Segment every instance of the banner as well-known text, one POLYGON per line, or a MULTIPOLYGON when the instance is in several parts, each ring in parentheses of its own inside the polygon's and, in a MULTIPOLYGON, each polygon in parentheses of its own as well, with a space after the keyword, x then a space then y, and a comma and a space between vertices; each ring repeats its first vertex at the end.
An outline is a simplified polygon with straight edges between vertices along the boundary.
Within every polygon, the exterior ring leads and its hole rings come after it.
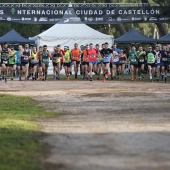
POLYGON ((166 22, 166 23, 170 22, 170 14, 160 7, 158 5, 152 6, 148 4, 71 4, 71 8, 69 4, 0 4, 0 22, 18 23, 29 24, 54 24, 58 23, 65 24, 79 24, 83 23, 88 24, 110 24, 133 23, 159 23, 166 22))

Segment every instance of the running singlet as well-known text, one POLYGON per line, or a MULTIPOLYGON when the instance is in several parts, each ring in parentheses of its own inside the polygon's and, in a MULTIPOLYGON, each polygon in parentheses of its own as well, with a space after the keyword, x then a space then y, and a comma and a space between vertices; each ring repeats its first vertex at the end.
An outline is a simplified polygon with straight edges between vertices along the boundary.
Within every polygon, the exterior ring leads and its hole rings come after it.
POLYGON ((160 51, 161 55, 161 62, 167 62, 168 58, 167 55, 167 51, 162 51, 164 50, 160 51))
POLYGON ((138 64, 138 58, 136 57, 139 56, 139 52, 130 51, 129 53, 130 64, 132 64, 132 65, 137 65, 138 64), (136 56, 136 55, 138 55, 136 56))
POLYGON ((37 56, 38 52, 34 53, 33 51, 31 54, 31 63, 33 64, 37 63, 37 56))
POLYGON ((26 51, 23 52, 23 57, 21 57, 21 62, 24 63, 28 63, 29 61, 28 57, 30 56, 30 50, 26 51))
MULTIPOLYGON (((9 64, 14 65, 15 64, 16 54, 12 55, 14 56, 9 56, 9 64)), ((14 52, 16 53, 15 50, 14 52)))
POLYGON ((168 51, 167 54, 167 60, 169 64, 170 62, 170 51, 168 51))
POLYGON ((70 63, 71 61, 70 55, 70 51, 68 49, 65 53, 64 60, 65 58, 64 63, 70 63))
POLYGON ((72 49, 71 53, 72 57, 72 60, 75 61, 80 61, 80 49, 72 49))
POLYGON ((120 49, 113 49, 113 53, 115 54, 114 58, 112 62, 118 62, 119 60, 119 54, 123 54, 122 53, 120 49))
POLYGON ((60 63, 60 61, 61 53, 59 52, 57 52, 53 54, 53 62, 56 63, 60 63))
POLYGON ((89 59, 88 52, 89 51, 85 50, 83 52, 83 62, 89 62, 89 59))
POLYGON ((8 64, 9 60, 8 54, 9 54, 8 50, 7 49, 3 49, 1 53, 1 63, 4 64, 8 64))
POLYGON ((65 55, 65 54, 64 50, 60 49, 61 53, 62 53, 63 57, 60 58, 60 62, 63 62, 63 58, 65 55))
POLYGON ((139 63, 144 63, 145 61, 145 54, 142 50, 142 52, 139 52, 139 63))
POLYGON ((20 57, 21 52, 20 51, 16 51, 16 61, 15 59, 16 64, 21 64, 21 55, 20 57))
POLYGON ((119 62, 120 64, 124 64, 126 60, 125 55, 126 54, 123 54, 119 56, 119 62))
POLYGON ((108 63, 110 62, 111 54, 114 52, 109 48, 107 49, 102 49, 101 52, 100 52, 103 59, 103 62, 108 63))
POLYGON ((96 50, 94 49, 89 49, 88 52, 89 58, 89 62, 96 62, 97 58, 96 50))
POLYGON ((44 63, 48 63, 49 61, 49 57, 48 53, 43 51, 42 54, 42 62, 44 63))
POLYGON ((155 52, 148 52, 147 55, 147 63, 150 64, 154 64, 155 62, 155 52))
POLYGON ((159 51, 157 53, 156 51, 157 58, 156 63, 159 64, 160 64, 160 61, 161 55, 159 51))

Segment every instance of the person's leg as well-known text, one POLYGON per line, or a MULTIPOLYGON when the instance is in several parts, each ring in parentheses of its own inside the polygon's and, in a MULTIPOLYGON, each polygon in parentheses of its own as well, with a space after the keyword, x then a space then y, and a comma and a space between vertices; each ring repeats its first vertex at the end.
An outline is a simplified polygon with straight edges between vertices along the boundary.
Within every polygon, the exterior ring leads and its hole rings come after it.
POLYGON ((137 67, 134 67, 134 73, 133 71, 134 76, 134 80, 136 80, 137 74, 137 67))
POLYGON ((92 80, 92 70, 93 64, 91 63, 89 63, 89 67, 90 75, 90 80, 92 80))
POLYGON ((27 81, 28 74, 29 68, 29 63, 27 64, 25 64, 25 81, 27 81))
POLYGON ((48 67, 46 65, 45 68, 45 80, 47 80, 48 67))
POLYGON ((34 65, 33 70, 33 77, 36 79, 37 65, 34 65))
POLYGON ((131 65, 131 80, 134 80, 134 67, 135 66, 131 65))
POLYGON ((157 80, 161 79, 160 78, 160 66, 157 66, 157 80))
POLYGON ((2 79, 2 66, 0 66, 0 82, 2 79))
POLYGON ((148 67, 148 68, 150 80, 151 82, 153 80, 152 75, 152 68, 149 64, 148 67))
POLYGON ((112 77, 114 80, 116 73, 116 65, 114 64, 112 64, 112 77))
POLYGON ((88 79, 88 67, 86 63, 84 66, 85 79, 88 79))
POLYGON ((85 65, 83 64, 81 64, 81 68, 82 78, 83 80, 85 76, 85 68, 84 70, 85 65))
POLYGON ((124 76, 125 64, 122 64, 121 69, 122 79, 124 79, 124 76))
POLYGON ((97 67, 98 67, 98 81, 100 79, 101 69, 101 63, 99 63, 97 67))
POLYGON ((164 80, 165 74, 165 68, 166 67, 162 66, 162 82, 164 80))
POLYGON ((60 66, 61 68, 60 63, 61 65, 60 61, 58 64, 57 62, 57 74, 56 74, 58 78, 59 80, 60 78, 60 66))

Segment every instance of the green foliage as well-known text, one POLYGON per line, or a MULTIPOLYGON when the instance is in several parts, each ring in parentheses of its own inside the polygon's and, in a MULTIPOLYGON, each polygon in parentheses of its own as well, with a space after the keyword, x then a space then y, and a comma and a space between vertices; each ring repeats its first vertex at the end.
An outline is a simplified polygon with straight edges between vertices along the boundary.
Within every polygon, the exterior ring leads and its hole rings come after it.
POLYGON ((30 121, 33 119, 40 117, 46 117, 56 115, 56 113, 50 113, 44 112, 43 108, 39 107, 37 102, 29 98, 25 97, 18 97, 6 95, 0 95, 0 101, 1 105, 0 110, 0 163, 0 169, 5 170, 10 170, 8 169, 17 170, 21 170, 25 169, 32 170, 44 170, 40 160, 42 153, 46 146, 38 141, 38 138, 43 135, 39 132, 39 128, 37 123, 30 121))

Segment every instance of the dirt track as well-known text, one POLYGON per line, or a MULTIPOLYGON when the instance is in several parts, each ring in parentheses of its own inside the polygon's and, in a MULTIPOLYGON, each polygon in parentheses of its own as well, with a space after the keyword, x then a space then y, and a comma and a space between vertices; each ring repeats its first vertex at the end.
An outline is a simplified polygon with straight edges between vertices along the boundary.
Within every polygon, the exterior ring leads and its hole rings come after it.
POLYGON ((46 119, 36 120, 44 127, 42 131, 48 134, 43 140, 52 146, 51 153, 45 161, 50 166, 58 170, 145 170, 170 170, 170 84, 158 83, 154 83, 124 82, 120 81, 112 82, 111 81, 104 83, 100 81, 87 82, 79 81, 72 81, 68 82, 64 81, 54 82, 15 82, 10 82, 6 85, 1 82, 0 90, 3 94, 5 90, 10 94, 30 96, 37 100, 41 101, 41 105, 45 107, 47 111, 54 110, 61 113, 59 117, 46 119))

